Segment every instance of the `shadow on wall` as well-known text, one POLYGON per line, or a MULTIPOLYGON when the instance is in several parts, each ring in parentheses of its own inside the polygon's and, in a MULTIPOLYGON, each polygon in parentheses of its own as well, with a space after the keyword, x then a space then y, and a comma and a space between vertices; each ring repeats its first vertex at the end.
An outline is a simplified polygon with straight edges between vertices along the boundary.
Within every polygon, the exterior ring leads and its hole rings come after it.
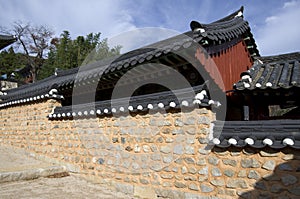
MULTIPOLYGON (((254 190, 249 191, 241 193, 239 199, 253 199, 251 198, 259 199, 271 199, 275 198, 286 199, 300 199, 300 151, 293 149, 282 150, 284 154, 286 152, 291 155, 289 159, 285 162, 277 165, 271 174, 268 174, 259 179, 254 185, 254 190)), ((276 157, 274 157, 274 161, 277 161, 276 157)))

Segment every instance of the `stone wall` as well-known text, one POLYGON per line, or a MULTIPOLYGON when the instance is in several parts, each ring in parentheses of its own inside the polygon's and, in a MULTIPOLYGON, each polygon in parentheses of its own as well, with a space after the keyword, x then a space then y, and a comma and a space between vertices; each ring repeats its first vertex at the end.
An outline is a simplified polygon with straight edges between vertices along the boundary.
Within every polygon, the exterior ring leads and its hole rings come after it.
POLYGON ((207 141, 212 129, 211 122, 215 120, 215 115, 209 110, 203 108, 191 110, 186 112, 139 114, 128 116, 89 118, 69 120, 48 120, 47 116, 55 106, 61 106, 56 100, 49 100, 38 103, 12 107, 0 110, 0 144, 12 146, 25 149, 39 158, 59 162, 68 166, 71 171, 79 173, 89 179, 110 185, 123 192, 132 193, 141 197, 155 198, 157 196, 168 198, 251 198, 260 196, 264 198, 285 198, 297 198, 300 194, 300 161, 299 151, 289 149, 274 151, 269 149, 261 150, 248 148, 240 149, 235 148, 221 149, 207 146, 207 141))

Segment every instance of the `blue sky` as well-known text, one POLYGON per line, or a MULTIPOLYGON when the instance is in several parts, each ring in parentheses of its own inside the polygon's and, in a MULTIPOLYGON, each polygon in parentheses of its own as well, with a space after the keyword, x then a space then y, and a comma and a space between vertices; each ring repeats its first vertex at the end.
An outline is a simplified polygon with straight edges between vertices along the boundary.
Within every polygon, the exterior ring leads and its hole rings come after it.
POLYGON ((157 27, 170 29, 181 33, 189 30, 189 25, 190 21, 195 20, 201 23, 208 23, 221 18, 240 8, 242 5, 245 7, 244 16, 249 23, 256 42, 262 55, 269 55, 296 51, 300 51, 300 26, 298 20, 300 17, 300 0, 230 0, 228 1, 220 0, 115 0, 29 0, 0 0, 0 26, 10 27, 13 22, 19 20, 38 25, 46 25, 53 29, 58 36, 64 30, 69 30, 73 38, 79 35, 85 35, 91 32, 102 32, 102 38, 106 37, 110 38, 123 32, 135 30, 136 28, 157 27))

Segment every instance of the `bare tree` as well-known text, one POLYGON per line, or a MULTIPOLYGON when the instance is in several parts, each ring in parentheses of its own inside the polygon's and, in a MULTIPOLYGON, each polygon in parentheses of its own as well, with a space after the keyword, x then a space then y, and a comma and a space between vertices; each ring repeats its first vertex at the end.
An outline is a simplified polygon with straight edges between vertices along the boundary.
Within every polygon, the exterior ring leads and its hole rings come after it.
MULTIPOLYGON (((13 23, 11 31, 7 31, 8 29, 5 30, 7 34, 11 34, 16 36, 18 40, 16 43, 16 47, 20 49, 25 54, 28 61, 28 64, 32 78, 32 82, 36 82, 38 73, 43 64, 45 58, 50 48, 50 44, 52 37, 54 33, 51 29, 46 26, 42 25, 38 26, 34 26, 28 23, 26 23, 19 21, 13 23)), ((4 32, 3 29, 2 27, 2 32, 4 32)))

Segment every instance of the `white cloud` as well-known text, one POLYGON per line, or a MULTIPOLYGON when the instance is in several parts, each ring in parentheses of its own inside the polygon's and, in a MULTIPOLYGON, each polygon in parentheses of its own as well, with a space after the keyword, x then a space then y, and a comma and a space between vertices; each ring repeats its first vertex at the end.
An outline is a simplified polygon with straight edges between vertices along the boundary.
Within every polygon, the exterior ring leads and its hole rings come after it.
MULTIPOLYGON (((174 29, 182 33, 183 32, 189 30, 189 24, 191 20, 199 20, 200 23, 208 23, 224 16, 228 10, 234 10, 238 8, 237 4, 238 0, 233 1, 229 6, 228 3, 221 4, 215 1, 205 0, 199 2, 195 0, 188 3, 184 0, 168 1, 158 1, 145 0, 141 1, 107 0, 53 0, 49 1, 33 0, 0 0, 0 26, 5 26, 9 27, 14 21, 21 20, 39 25, 47 25, 55 30, 56 35, 60 35, 63 30, 68 30, 73 38, 91 33, 102 32, 101 39, 113 37, 127 31, 131 31, 137 28, 143 28, 148 26, 174 29)), ((281 4, 281 9, 277 10, 279 3, 266 6, 263 1, 253 3, 249 2, 246 8, 248 13, 253 13, 253 18, 257 23, 250 24, 255 33, 255 38, 262 55, 299 51, 300 41, 299 26, 297 21, 300 17, 300 0, 292 0, 281 4), (260 20, 263 15, 265 20, 260 20), (268 14, 273 12, 277 14, 268 14)), ((153 35, 145 33, 131 41, 120 41, 120 44, 124 46, 124 51, 130 49, 143 43, 155 42, 158 38, 165 39, 169 34, 153 35)))
POLYGON ((122 46, 121 53, 125 53, 132 50, 139 48, 141 48, 154 43, 176 35, 181 34, 178 32, 173 30, 162 28, 158 28, 152 27, 154 28, 144 28, 134 29, 130 31, 126 31, 119 34, 110 38, 109 37, 108 43, 110 47, 117 46, 115 45, 120 45, 122 46))
POLYGON ((275 54, 286 53, 296 51, 300 51, 300 28, 299 24, 300 14, 299 9, 300 11, 300 1, 290 1, 285 3, 276 15, 270 16, 265 19, 264 26, 257 30, 256 37, 256 43, 258 44, 261 55, 270 55, 275 54))
POLYGON ((0 19, 1 17, 0 26, 9 27, 15 21, 19 20, 39 25, 43 24, 53 28, 58 36, 64 30, 69 30, 72 36, 85 35, 92 32, 101 32, 105 38, 111 35, 117 34, 120 30, 125 31, 135 28, 132 18, 127 12, 125 3, 119 0, 104 0, 100 1, 94 0, 85 1, 77 0, 63 0, 65 1, 57 0, 50 1, 30 0, 23 1, 21 0, 16 0, 4 1, 0 0, 0 19))
POLYGON ((285 2, 283 8, 287 8, 291 7, 296 6, 298 2, 294 0, 295 1, 285 2))
POLYGON ((276 16, 270 16, 272 17, 267 17, 265 21, 266 24, 276 23, 278 19, 278 17, 276 16))

